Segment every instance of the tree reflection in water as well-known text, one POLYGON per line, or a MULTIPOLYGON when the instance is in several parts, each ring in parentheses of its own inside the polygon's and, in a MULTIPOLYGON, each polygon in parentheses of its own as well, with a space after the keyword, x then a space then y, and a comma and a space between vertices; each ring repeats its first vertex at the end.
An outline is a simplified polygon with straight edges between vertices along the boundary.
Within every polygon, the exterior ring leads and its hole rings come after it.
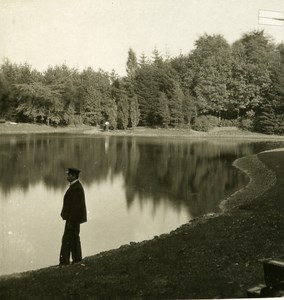
POLYGON ((261 147, 257 144, 243 142, 190 140, 169 138, 113 137, 97 137, 66 135, 30 135, 18 137, 3 137, 0 146, 0 171, 2 175, 0 179, 0 188, 4 194, 18 187, 24 190, 42 180, 47 187, 54 189, 64 189, 66 185, 63 179, 65 168, 71 165, 78 166, 82 169, 82 181, 87 185, 104 182, 108 175, 112 178, 119 175, 123 175, 127 204, 130 208, 135 198, 142 202, 146 199, 153 202, 153 207, 161 201, 168 200, 176 210, 185 209, 194 217, 202 214, 218 210, 218 205, 221 199, 247 183, 248 179, 240 172, 232 166, 232 162, 238 157, 254 153, 261 147))
POLYGON ((240 156, 251 154, 253 151, 248 144, 239 147, 234 143, 213 143, 205 141, 194 141, 170 139, 155 139, 119 137, 93 138, 68 135, 31 135, 18 137, 5 137, 0 146, 0 171, 2 175, 0 179, 0 188, 5 194, 18 187, 24 190, 41 181, 49 188, 58 189, 64 189, 66 184, 62 177, 67 166, 73 165, 78 166, 82 169, 82 180, 86 185, 90 185, 94 182, 103 182, 109 174, 111 178, 121 174, 125 182, 125 190, 127 197, 127 205, 131 207, 136 195, 141 202, 149 198, 155 204, 166 199, 171 202, 175 209, 187 208, 191 215, 196 216, 211 211, 215 211, 221 198, 246 183, 247 179, 235 169, 231 167, 233 160, 240 156))

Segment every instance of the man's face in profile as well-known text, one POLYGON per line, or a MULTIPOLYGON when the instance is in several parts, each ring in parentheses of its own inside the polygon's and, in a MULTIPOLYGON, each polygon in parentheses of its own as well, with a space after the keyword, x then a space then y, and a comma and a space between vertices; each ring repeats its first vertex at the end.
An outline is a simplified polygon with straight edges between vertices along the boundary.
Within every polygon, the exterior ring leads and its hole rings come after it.
POLYGON ((68 172, 66 177, 68 182, 71 182, 75 180, 76 179, 76 175, 69 172, 68 172))

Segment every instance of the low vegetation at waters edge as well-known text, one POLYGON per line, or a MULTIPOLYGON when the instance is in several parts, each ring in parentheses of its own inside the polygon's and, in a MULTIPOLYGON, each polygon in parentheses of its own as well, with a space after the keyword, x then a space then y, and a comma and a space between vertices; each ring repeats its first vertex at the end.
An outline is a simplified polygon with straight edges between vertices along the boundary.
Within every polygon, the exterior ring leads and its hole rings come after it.
POLYGON ((284 128, 284 71, 284 44, 276 44, 263 31, 254 31, 243 34, 232 46, 220 35, 203 35, 195 43, 195 47, 189 54, 182 54, 177 57, 163 57, 157 49, 153 51, 151 59, 143 55, 138 59, 133 49, 129 49, 126 64, 127 76, 119 77, 114 71, 110 74, 102 70, 94 71, 90 66, 82 71, 64 65, 47 68, 44 72, 37 71, 27 64, 16 64, 6 60, 0 66, 0 118, 19 122, 38 123, 63 126, 74 124, 83 124, 101 127, 108 120, 112 129, 121 129, 134 128, 138 125, 152 127, 152 126, 176 128, 190 127, 195 130, 207 131, 216 126, 235 126, 248 130, 271 134, 284 134, 284 128))
POLYGON ((61 127, 62 126, 55 127, 42 124, 21 123, 11 122, 7 121, 7 122, 0 123, 0 134, 6 134, 4 133, 13 134, 18 134, 41 133, 72 132, 77 132, 90 129, 94 127, 85 125, 81 125, 77 126, 72 125, 61 127))
POLYGON ((235 127, 214 127, 207 132, 194 130, 189 128, 157 128, 141 127, 139 126, 134 129, 105 131, 104 128, 98 126, 80 125, 73 125, 58 127, 49 126, 44 124, 33 124, 25 123, 5 122, 0 124, 0 134, 23 134, 46 133, 73 133, 117 135, 128 136, 175 136, 184 137, 188 136, 193 137, 235 137, 246 138, 269 139, 269 140, 274 139, 282 140, 284 136, 274 135, 268 135, 252 132, 235 127))
POLYGON ((283 151, 261 153, 256 156, 243 158, 241 166, 243 170, 248 170, 254 184, 235 194, 224 202, 225 211, 221 214, 214 214, 198 218, 185 224, 173 231, 150 240, 139 243, 131 243, 120 248, 84 258, 82 264, 76 264, 64 267, 53 266, 43 269, 0 277, 0 299, 7 299, 124 299, 180 299, 241 298, 246 297, 246 292, 248 288, 264 282, 261 259, 283 257, 284 241, 284 224, 283 220, 284 206, 283 200, 284 188, 284 158, 283 151))

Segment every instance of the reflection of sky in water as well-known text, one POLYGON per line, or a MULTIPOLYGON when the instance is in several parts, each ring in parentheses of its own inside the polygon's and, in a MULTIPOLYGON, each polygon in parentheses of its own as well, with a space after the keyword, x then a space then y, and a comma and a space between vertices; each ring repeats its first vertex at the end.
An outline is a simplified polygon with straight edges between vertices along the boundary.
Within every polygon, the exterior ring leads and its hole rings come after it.
MULTIPOLYGON (((54 190, 48 189, 41 183, 29 187, 24 193, 18 189, 11 192, 5 199, 1 196, 1 221, 1 234, 0 238, 1 246, 0 266, 1 274, 5 274, 38 268, 57 264, 64 224, 59 215, 62 207, 62 200, 65 190, 54 190)), ((179 212, 171 209, 167 205, 167 201, 161 201, 154 210, 152 201, 144 201, 142 205, 139 201, 134 201, 128 208, 123 187, 123 178, 118 176, 109 180, 102 185, 95 183, 85 188, 89 221, 81 226, 81 236, 83 256, 89 256, 99 252, 115 248, 133 241, 140 241, 151 238, 155 235, 168 232, 189 220, 188 212, 179 212)))
POLYGON ((90 243, 90 247, 85 250, 90 254, 114 247, 118 247, 123 244, 133 241, 139 241, 152 238, 156 234, 166 233, 189 220, 189 217, 186 211, 182 212, 173 211, 170 207, 167 207, 167 203, 162 201, 154 212, 153 207, 153 202, 149 201, 143 201, 143 208, 138 201, 134 201, 131 207, 127 208, 123 186, 123 178, 117 177, 110 185, 104 185, 100 187, 95 185, 86 190, 88 210, 89 225, 85 226, 82 232, 82 238, 88 239, 86 232, 88 231, 85 227, 90 227, 90 236, 95 236, 90 243), (94 201, 92 201, 92 195, 94 195, 94 201))
POLYGON ((1 240, 1 255, 0 259, 1 273, 7 273, 40 267, 45 265, 47 260, 50 263, 57 263, 54 259, 54 252, 58 251, 56 248, 61 238, 59 233, 60 223, 58 219, 58 212, 60 209, 61 203, 58 202, 60 199, 56 193, 51 190, 47 191, 41 182, 38 185, 32 186, 24 193, 18 189, 11 192, 5 200, 2 195, 1 208, 1 229, 2 233, 1 240))

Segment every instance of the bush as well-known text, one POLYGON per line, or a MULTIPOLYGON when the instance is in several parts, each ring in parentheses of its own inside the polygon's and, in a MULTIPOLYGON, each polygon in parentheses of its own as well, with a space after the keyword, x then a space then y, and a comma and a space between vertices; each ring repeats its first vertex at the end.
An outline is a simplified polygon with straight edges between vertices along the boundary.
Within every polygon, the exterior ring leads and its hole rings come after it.
POLYGON ((217 126, 222 127, 238 127, 239 125, 239 120, 237 119, 222 119, 219 123, 219 125, 217 126))
POLYGON ((244 129, 242 130, 253 131, 254 127, 254 123, 252 119, 246 118, 242 119, 239 123, 239 128, 244 129))
POLYGON ((203 131, 207 132, 217 126, 218 126, 219 122, 219 120, 217 117, 209 115, 207 116, 201 115, 203 116, 196 117, 192 126, 193 129, 199 131, 203 131))

